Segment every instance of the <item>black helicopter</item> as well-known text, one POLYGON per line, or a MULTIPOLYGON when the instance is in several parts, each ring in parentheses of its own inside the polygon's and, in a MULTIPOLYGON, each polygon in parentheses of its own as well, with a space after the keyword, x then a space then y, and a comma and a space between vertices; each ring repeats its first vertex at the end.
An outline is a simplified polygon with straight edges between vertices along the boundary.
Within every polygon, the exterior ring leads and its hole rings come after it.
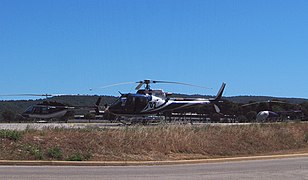
MULTIPOLYGON (((96 113, 100 113, 99 106, 99 105, 101 101, 101 97, 99 97, 95 104, 95 106, 70 106, 63 103, 58 102, 54 101, 44 101, 41 103, 29 106, 24 112, 20 114, 22 118, 31 119, 47 120, 52 119, 58 119, 63 117, 67 115, 68 113, 69 112, 74 110, 75 109, 94 109, 96 113)), ((14 94, 12 95, 0 95, 1 96, 45 96, 46 98, 53 96, 60 96, 64 94, 58 95, 60 94, 54 95, 56 94, 14 94)))
POLYGON ((161 90, 154 90, 150 88, 150 84, 161 83, 168 83, 184 85, 202 87, 200 86, 185 83, 165 81, 147 80, 143 80, 143 81, 123 83, 105 86, 108 87, 121 84, 138 83, 137 87, 134 89, 139 90, 135 93, 121 94, 117 101, 112 104, 106 108, 105 113, 109 113, 113 114, 117 116, 145 116, 163 114, 163 113, 195 106, 199 106, 213 104, 217 113, 220 113, 220 109, 217 105, 221 100, 222 95, 226 84, 224 82, 222 85, 216 96, 217 97, 207 99, 201 98, 171 98, 172 93, 166 93, 161 90), (145 89, 139 89, 144 85, 145 85, 145 89))

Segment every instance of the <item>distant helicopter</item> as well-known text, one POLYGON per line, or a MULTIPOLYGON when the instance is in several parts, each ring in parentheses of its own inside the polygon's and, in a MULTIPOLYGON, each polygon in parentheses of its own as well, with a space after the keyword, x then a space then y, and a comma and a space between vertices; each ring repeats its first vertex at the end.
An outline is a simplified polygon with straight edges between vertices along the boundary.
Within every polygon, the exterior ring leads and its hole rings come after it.
POLYGON ((102 88, 122 84, 138 83, 137 87, 134 89, 139 90, 135 93, 121 94, 117 101, 112 104, 106 108, 105 113, 110 113, 119 116, 145 116, 161 114, 167 112, 171 112, 175 110, 183 109, 189 107, 206 105, 213 104, 217 113, 220 113, 220 109, 217 105, 221 100, 222 95, 226 84, 224 82, 222 85, 216 96, 217 97, 207 99, 201 98, 170 98, 171 93, 166 93, 161 90, 154 90, 150 88, 150 84, 159 83, 165 83, 178 84, 191 86, 202 87, 200 86, 178 82, 163 81, 149 80, 143 80, 143 81, 123 83, 105 86, 102 88), (144 85, 145 85, 145 89, 139 89, 144 85))
MULTIPOLYGON (((73 110, 74 109, 83 109, 81 108, 94 109, 98 114, 99 112, 99 105, 101 101, 101 97, 100 96, 94 106, 69 106, 62 103, 57 102, 53 101, 44 101, 41 103, 34 105, 32 105, 26 109, 23 113, 19 114, 24 118, 27 118, 43 120, 55 119, 64 117, 68 112, 73 110)), ((53 96, 60 96, 59 94, 55 95, 56 94, 13 94, 11 95, 0 95, 1 96, 45 96, 47 100, 47 98, 53 96)))
POLYGON ((268 103, 269 105, 269 110, 262 110, 257 113, 256 117, 256 121, 259 122, 265 122, 270 119, 277 119, 282 117, 280 116, 291 114, 298 114, 303 112, 301 110, 297 110, 281 111, 273 111, 272 108, 271 104, 275 103, 286 104, 290 104, 287 102, 276 100, 269 100, 267 101, 254 102, 242 105, 242 107, 245 107, 254 105, 262 103, 268 103))

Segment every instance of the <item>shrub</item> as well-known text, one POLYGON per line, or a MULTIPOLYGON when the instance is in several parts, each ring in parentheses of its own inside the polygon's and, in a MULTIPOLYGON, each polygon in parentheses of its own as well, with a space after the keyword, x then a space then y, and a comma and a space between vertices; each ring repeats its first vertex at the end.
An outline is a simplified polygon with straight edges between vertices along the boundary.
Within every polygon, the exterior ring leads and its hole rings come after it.
POLYGON ((308 143, 308 132, 306 132, 304 136, 304 142, 308 143))
POLYGON ((75 153, 71 155, 65 160, 68 161, 81 161, 88 160, 92 157, 91 156, 90 154, 84 154, 86 155, 79 153, 75 153))
POLYGON ((16 141, 21 139, 22 135, 23 134, 19 131, 13 130, 0 130, 0 138, 4 138, 16 141))
POLYGON ((62 159, 62 151, 59 147, 56 147, 48 149, 47 155, 49 155, 47 156, 53 159, 58 159, 58 160, 62 159))
POLYGON ((44 159, 44 157, 43 153, 40 148, 39 148, 35 146, 30 145, 27 147, 27 151, 31 154, 29 155, 33 155, 36 160, 40 160, 44 159))

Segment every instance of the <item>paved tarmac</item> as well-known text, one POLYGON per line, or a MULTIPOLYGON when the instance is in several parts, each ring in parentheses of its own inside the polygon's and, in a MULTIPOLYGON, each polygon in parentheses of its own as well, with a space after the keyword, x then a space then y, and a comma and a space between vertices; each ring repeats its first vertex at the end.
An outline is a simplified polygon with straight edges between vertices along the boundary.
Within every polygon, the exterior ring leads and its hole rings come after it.
MULTIPOLYGON (((35 129, 40 130, 48 128, 113 128, 128 127, 121 123, 0 123, 0 129, 18 130, 35 129)), ((240 125, 249 125, 252 123, 194 123, 193 126, 208 126, 206 125, 213 126, 219 126, 240 125)), ((153 126, 158 125, 158 124, 153 123, 146 126, 153 126)), ((168 125, 177 125, 180 123, 171 123, 168 125)), ((185 125, 192 125, 189 123, 185 125)))
POLYGON ((40 130, 48 128, 91 128, 103 128, 120 127, 122 126, 123 127, 124 125, 120 123, 0 123, 0 129, 18 130, 35 129, 40 130))
POLYGON ((194 164, 178 165, 146 166, 67 166, 0 166, 0 179, 55 179, 59 180, 70 179, 150 179, 272 179, 270 180, 290 179, 294 180, 299 179, 301 180, 308 179, 308 157, 297 157, 295 158, 274 159, 268 160, 255 160, 231 162, 194 164))

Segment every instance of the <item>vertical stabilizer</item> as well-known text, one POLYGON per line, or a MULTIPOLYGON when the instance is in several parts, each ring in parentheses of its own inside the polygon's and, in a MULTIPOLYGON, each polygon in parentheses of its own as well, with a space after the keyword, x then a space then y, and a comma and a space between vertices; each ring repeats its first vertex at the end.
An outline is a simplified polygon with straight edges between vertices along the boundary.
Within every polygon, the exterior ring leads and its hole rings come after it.
POLYGON ((224 89, 225 89, 226 83, 222 83, 222 85, 215 98, 210 98, 210 102, 211 101, 217 102, 221 100, 224 89))

